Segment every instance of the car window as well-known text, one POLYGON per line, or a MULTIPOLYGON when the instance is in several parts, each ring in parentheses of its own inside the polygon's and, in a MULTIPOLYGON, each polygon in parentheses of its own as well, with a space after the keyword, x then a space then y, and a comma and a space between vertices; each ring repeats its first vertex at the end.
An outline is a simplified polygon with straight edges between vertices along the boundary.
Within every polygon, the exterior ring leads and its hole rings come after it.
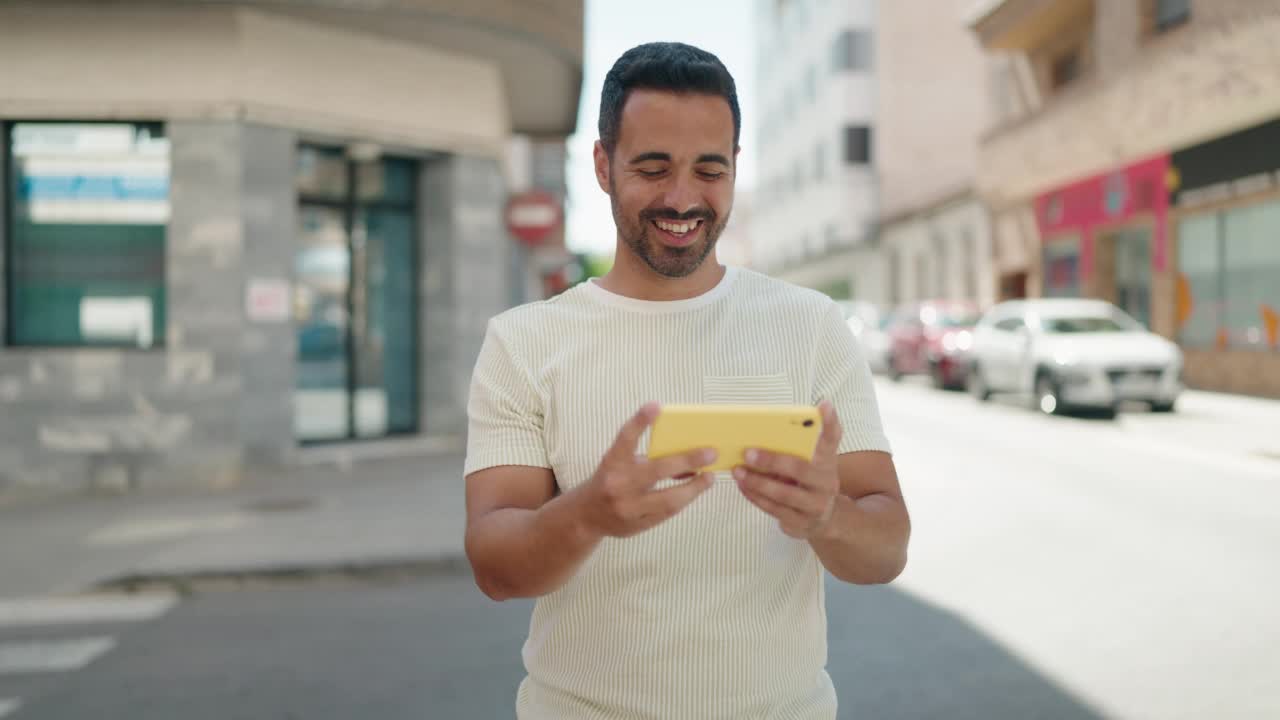
POLYGON ((1044 317, 1042 322, 1045 332, 1053 334, 1088 333, 1103 333, 1124 332, 1132 329, 1123 325, 1114 318, 1101 316, 1065 316, 1061 317, 1044 317))
POLYGON ((980 314, 975 312, 954 310, 943 313, 939 313, 936 320, 936 325, 946 328, 969 327, 977 325, 981 318, 980 314))
POLYGON ((1006 318, 995 323, 994 327, 998 330, 1009 332, 1014 332, 1025 326, 1023 319, 1019 317, 1015 317, 1011 318, 1006 318))

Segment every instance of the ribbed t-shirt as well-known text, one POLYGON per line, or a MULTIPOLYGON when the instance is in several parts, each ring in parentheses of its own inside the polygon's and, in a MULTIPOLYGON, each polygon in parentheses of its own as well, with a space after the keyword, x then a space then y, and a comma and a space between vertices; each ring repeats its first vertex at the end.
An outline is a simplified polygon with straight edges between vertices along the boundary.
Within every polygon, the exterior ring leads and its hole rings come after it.
MULTIPOLYGON (((564 587, 537 599, 523 653, 527 675, 516 695, 517 716, 523 720, 713 719, 828 720, 836 717, 836 695, 828 674, 822 565, 808 543, 785 536, 775 521, 744 498, 731 476, 724 472, 707 491, 673 519, 628 539, 605 539, 564 587)), ((868 366, 837 305, 825 295, 731 265, 715 288, 689 300, 645 301, 614 294, 589 281, 554 298, 513 308, 491 319, 472 378, 465 473, 505 464, 551 468, 562 492, 588 481, 622 425, 646 402, 815 404, 825 398, 834 404, 844 430, 839 452, 888 451, 868 366)))

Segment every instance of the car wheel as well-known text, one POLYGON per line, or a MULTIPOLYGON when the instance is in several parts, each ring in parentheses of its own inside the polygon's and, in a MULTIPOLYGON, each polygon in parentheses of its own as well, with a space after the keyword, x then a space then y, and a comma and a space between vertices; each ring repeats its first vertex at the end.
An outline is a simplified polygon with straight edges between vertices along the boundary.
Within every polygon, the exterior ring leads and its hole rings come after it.
POLYGON ((1064 409, 1058 385, 1047 372, 1043 372, 1036 376, 1033 399, 1034 408, 1045 414, 1052 415, 1060 415, 1064 413, 1064 409))
POLYGON ((971 395, 981 402, 985 402, 989 400, 992 393, 984 378, 980 367, 975 363, 970 369, 967 375, 966 382, 967 389, 971 395))
POLYGON ((1150 402, 1150 410, 1155 413, 1172 413, 1175 409, 1176 401, 1171 401, 1167 402, 1150 402))

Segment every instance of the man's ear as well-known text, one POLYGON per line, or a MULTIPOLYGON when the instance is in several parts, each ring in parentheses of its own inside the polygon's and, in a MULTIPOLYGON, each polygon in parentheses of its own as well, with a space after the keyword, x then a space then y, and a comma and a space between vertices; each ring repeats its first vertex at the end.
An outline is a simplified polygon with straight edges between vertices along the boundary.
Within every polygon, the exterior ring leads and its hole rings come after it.
POLYGON ((595 169, 595 173, 599 186, 606 194, 610 194, 610 167, 609 156, 601 141, 596 141, 593 148, 593 157, 595 169))

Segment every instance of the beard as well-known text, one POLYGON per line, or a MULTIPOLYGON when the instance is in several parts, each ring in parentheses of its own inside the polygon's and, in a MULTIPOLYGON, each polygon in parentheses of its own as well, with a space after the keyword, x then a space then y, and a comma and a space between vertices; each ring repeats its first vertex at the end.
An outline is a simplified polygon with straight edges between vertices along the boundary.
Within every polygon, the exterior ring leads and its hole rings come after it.
POLYGON ((631 251, 656 273, 666 278, 683 278, 697 270, 712 251, 727 222, 728 216, 720 220, 715 212, 707 208, 697 209, 679 213, 670 208, 654 208, 641 211, 635 220, 623 216, 614 192, 611 196, 612 211, 619 234, 631 251), (699 227, 691 232, 702 233, 701 238, 684 247, 672 247, 663 243, 655 236, 659 232, 652 223, 658 219, 677 221, 701 220, 699 227))

